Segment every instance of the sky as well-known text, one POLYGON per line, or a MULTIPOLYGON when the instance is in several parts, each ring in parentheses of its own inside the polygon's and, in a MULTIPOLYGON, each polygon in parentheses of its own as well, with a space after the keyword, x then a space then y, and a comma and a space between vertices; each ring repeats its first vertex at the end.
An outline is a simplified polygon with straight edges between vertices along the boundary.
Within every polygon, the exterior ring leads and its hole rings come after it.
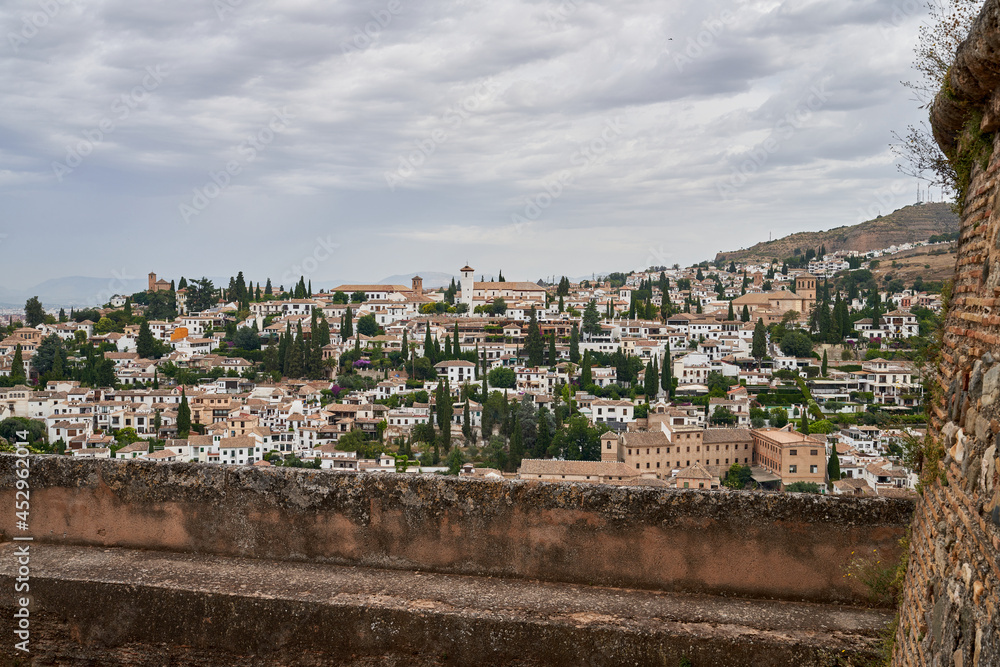
POLYGON ((571 276, 694 262, 788 233, 853 224, 916 201, 917 181, 900 176, 889 146, 893 133, 925 116, 899 81, 911 78, 912 51, 925 10, 916 0, 765 1, 405 0, 177 0, 149 3, 120 0, 7 0, 0 8, 0 95, 0 287, 20 288, 61 276, 225 276, 242 270, 251 281, 301 274, 317 285, 336 280, 370 281, 415 271, 457 272, 466 262, 488 277, 502 271, 508 280, 571 276))

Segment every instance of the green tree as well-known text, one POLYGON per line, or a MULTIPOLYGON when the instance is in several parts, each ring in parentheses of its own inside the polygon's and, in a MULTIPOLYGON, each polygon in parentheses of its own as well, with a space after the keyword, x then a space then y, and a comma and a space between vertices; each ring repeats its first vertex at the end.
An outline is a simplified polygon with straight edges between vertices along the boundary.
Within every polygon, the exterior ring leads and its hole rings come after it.
POLYGON ((467 442, 471 442, 473 437, 473 433, 471 421, 470 398, 466 397, 463 413, 463 423, 462 427, 463 435, 467 442))
POLYGON ((197 280, 192 280, 187 287, 187 306, 188 312, 196 313, 204 311, 215 305, 217 300, 216 291, 212 281, 204 277, 197 280))
POLYGON ((734 462, 728 470, 722 484, 728 488, 738 490, 746 488, 752 481, 752 471, 750 465, 742 465, 734 462))
POLYGON ((349 305, 345 311, 341 328, 341 341, 347 341, 354 335, 353 326, 353 315, 351 307, 349 305))
POLYGON ((378 335, 379 328, 374 314, 368 313, 357 320, 357 330, 359 334, 369 337, 373 337, 378 335))
POLYGON ((537 318, 537 314, 534 306, 532 306, 530 311, 527 336, 525 341, 524 350, 527 356, 529 365, 533 367, 541 366, 543 362, 544 344, 537 318))
POLYGON ((600 318, 595 301, 592 298, 588 303, 584 311, 582 321, 582 333, 589 338, 601 333, 601 329, 600 318))
POLYGON ((824 349, 821 364, 821 375, 825 378, 828 374, 828 358, 827 351, 828 350, 824 349))
POLYGON ((785 485, 784 489, 786 492, 807 493, 813 493, 818 494, 822 492, 818 484, 814 482, 802 482, 800 481, 785 485))
POLYGON ((256 321, 253 327, 242 326, 237 329, 233 342, 235 347, 244 350, 256 350, 260 349, 260 338, 256 328, 256 321))
POLYGON ((763 323, 762 319, 759 318, 755 326, 752 340, 751 351, 751 356, 755 358, 759 362, 766 356, 767 350, 767 330, 763 323))
POLYGON ((586 390, 586 388, 593 384, 592 375, 592 368, 591 370, 592 361, 590 353, 590 350, 585 350, 583 357, 580 384, 582 389, 586 390))
POLYGON ((25 316, 25 326, 30 327, 35 327, 45 321, 45 313, 42 304, 37 296, 33 296, 27 300, 24 308, 25 316))
POLYGON ((577 365, 580 361, 579 340, 579 332, 577 324, 574 324, 571 330, 569 349, 569 354, 570 362, 577 365))
POLYGON ((65 364, 67 353, 62 340, 56 334, 51 334, 42 339, 35 351, 35 353, 31 360, 31 365, 35 372, 41 375, 48 373, 53 370, 54 366, 58 363, 61 367, 65 364))
POLYGON ((182 387, 182 396, 180 404, 178 408, 176 422, 178 437, 182 439, 187 438, 191 429, 191 413, 184 389, 182 387))
POLYGON ((149 359, 160 358, 160 344, 156 341, 151 332, 148 322, 144 319, 141 323, 136 345, 136 351, 140 358, 149 359))
POLYGON ((15 384, 20 384, 26 382, 23 359, 22 348, 20 344, 16 344, 12 361, 10 379, 15 384))
POLYGON ((745 323, 749 322, 751 318, 747 304, 744 304, 741 315, 741 321, 745 323))
POLYGON ((831 446, 830 456, 828 462, 828 478, 831 483, 841 479, 841 473, 839 459, 836 449, 836 446, 831 446))
POLYGON ((448 467, 448 474, 455 476, 459 474, 462 466, 465 462, 465 457, 459 447, 455 447, 447 456, 446 460, 448 467))
POLYGON ((650 404, 656 396, 660 378, 657 366, 655 354, 652 359, 647 364, 644 379, 644 390, 646 402, 650 404))
POLYGON ((490 387, 501 389, 507 389, 516 387, 516 375, 513 369, 501 366, 490 370, 488 374, 488 383, 490 387))
POLYGON ((770 410, 768 419, 771 427, 780 428, 788 424, 788 415, 786 410, 779 407, 775 407, 770 410))
POLYGON ((666 393, 668 399, 672 398, 673 391, 672 370, 672 360, 669 342, 667 342, 663 359, 663 363, 660 382, 661 389, 666 393))
POLYGON ((808 357, 812 351, 812 341, 806 333, 797 330, 793 330, 785 333, 779 345, 781 350, 785 355, 795 357, 808 357))
POLYGON ((438 386, 436 404, 438 422, 438 426, 441 430, 441 440, 445 453, 449 453, 451 446, 451 427, 454 408, 448 380, 445 378, 444 382, 438 386))

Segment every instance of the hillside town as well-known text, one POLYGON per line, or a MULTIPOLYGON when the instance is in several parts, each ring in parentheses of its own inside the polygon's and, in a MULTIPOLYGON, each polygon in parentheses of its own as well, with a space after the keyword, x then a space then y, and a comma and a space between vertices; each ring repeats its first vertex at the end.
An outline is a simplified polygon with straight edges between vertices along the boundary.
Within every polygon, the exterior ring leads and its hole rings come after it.
POLYGON ((924 435, 922 367, 929 357, 942 304, 941 285, 875 279, 870 262, 884 253, 826 253, 822 247, 771 263, 659 267, 574 282, 565 277, 554 283, 510 281, 463 266, 448 287, 426 288, 418 275, 407 285, 347 284, 315 292, 303 276, 295 286, 247 283, 242 272, 221 287, 206 279, 168 281, 150 272, 147 290, 88 309, 47 311, 35 297, 10 321, 0 348, 0 448, 25 438, 39 452, 66 456, 233 465, 313 467, 348 472, 381 472, 706 489, 757 489, 859 495, 908 495, 918 482, 907 453, 924 435))

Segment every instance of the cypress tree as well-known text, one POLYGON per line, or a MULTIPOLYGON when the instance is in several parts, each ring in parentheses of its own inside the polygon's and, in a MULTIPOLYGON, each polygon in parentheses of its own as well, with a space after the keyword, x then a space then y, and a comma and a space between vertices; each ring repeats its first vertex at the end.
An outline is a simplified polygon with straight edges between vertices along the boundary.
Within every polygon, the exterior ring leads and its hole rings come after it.
POLYGON ((656 387, 658 379, 658 374, 654 366, 652 358, 647 364, 644 379, 644 392, 647 405, 651 403, 652 399, 656 392, 656 387))
POLYGON ((747 304, 744 304, 741 315, 741 321, 745 323, 750 322, 750 315, 747 304))
POLYGON ((825 348, 824 350, 821 365, 821 375, 826 378, 828 371, 828 361, 827 352, 825 348))
POLYGON ((469 404, 471 399, 466 396, 463 414, 463 434, 467 441, 472 441, 471 413, 469 404))
POLYGON ((759 318, 754 330, 751 349, 751 356, 755 358, 759 363, 767 353, 767 337, 766 329, 761 318, 759 318))
POLYGON ((672 364, 670 347, 669 342, 666 345, 663 362, 661 377, 661 389, 667 394, 668 400, 672 395, 672 367, 671 369, 672 364))
POLYGON ((541 366, 543 361, 544 344, 537 319, 537 315, 534 306, 531 307, 526 344, 525 345, 525 351, 528 356, 528 361, 530 366, 535 367, 541 366))
POLYGON ((11 369, 11 379, 14 384, 24 383, 26 380, 23 361, 22 348, 20 344, 16 344, 11 369))
POLYGON ((587 390, 586 388, 593 384, 591 366, 591 358, 589 350, 585 350, 583 357, 581 377, 581 389, 587 390))
POLYGON ((182 387, 182 398, 178 409, 176 425, 177 425, 178 437, 182 439, 187 438, 191 428, 191 414, 190 410, 184 389, 182 387))
POLYGON ((841 478, 841 473, 840 469, 839 458, 837 455, 836 446, 832 444, 830 456, 828 463, 828 477, 831 484, 841 478))
POLYGON ((424 357, 430 359, 432 364, 434 363, 433 356, 433 344, 428 321, 425 326, 424 355, 424 357))
POLYGON ((342 328, 342 340, 347 341, 352 337, 354 332, 353 327, 353 315, 351 307, 347 306, 344 316, 344 324, 342 328))
POLYGON ((569 356, 571 363, 578 364, 580 360, 579 341, 579 330, 578 325, 574 323, 571 332, 569 348, 569 356))

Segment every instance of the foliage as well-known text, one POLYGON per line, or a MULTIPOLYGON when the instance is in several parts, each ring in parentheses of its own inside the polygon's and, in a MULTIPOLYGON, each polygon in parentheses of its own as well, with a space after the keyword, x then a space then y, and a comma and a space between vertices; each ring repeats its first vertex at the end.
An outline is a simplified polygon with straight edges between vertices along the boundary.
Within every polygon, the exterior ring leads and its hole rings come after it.
POLYGON ((12 444, 26 441, 33 445, 45 442, 46 438, 45 423, 33 419, 18 417, 9 417, 0 422, 0 436, 12 444), (18 432, 27 431, 27 437, 22 437, 18 432))
POLYGON ((805 493, 813 493, 817 494, 822 493, 819 484, 812 482, 795 482, 785 486, 784 489, 786 492, 805 493))
POLYGON ((779 346, 784 355, 794 357, 805 357, 809 356, 812 350, 812 341, 806 333, 797 330, 793 330, 786 333, 781 339, 779 346))
POLYGON ((737 490, 747 488, 747 486, 753 484, 752 474, 752 470, 750 466, 733 463, 730 467, 721 483, 728 488, 737 490))
POLYGON ((512 388, 516 387, 516 375, 513 369, 505 367, 498 367, 489 371, 487 380, 490 387, 499 389, 512 388))
POLYGON ((809 434, 827 434, 832 433, 837 430, 837 426, 828 420, 824 419, 809 423, 809 434))
POLYGON ((45 315, 43 307, 38 297, 34 296, 27 300, 24 308, 25 316, 25 326, 30 327, 35 327, 45 321, 45 315))
POLYGON ((775 428, 780 428, 788 424, 788 418, 787 411, 778 407, 770 409, 769 416, 769 425, 775 428))

